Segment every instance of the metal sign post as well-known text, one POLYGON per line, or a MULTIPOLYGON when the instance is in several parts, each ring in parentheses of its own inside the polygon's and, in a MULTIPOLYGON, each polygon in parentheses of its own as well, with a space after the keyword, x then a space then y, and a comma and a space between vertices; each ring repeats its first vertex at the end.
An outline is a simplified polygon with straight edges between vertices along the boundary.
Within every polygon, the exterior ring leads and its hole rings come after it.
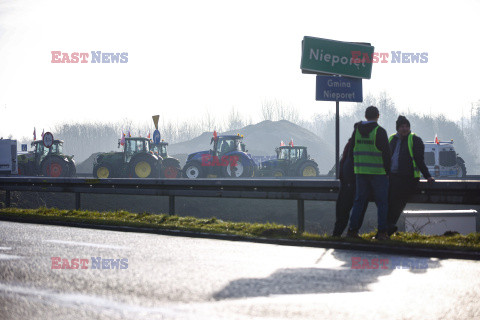
POLYGON ((336 148, 335 157, 336 179, 339 179, 339 174, 340 170, 339 165, 339 156, 340 152, 339 139, 340 126, 339 117, 339 102, 337 99, 336 104, 336 148))

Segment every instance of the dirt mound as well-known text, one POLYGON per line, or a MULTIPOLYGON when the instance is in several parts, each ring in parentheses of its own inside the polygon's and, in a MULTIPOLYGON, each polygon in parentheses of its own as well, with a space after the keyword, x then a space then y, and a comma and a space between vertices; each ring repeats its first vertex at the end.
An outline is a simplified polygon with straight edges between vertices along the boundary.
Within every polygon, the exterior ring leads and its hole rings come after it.
POLYGON ((95 159, 99 153, 95 153, 91 155, 87 158, 87 159, 80 163, 76 165, 76 167, 77 175, 83 173, 92 174, 93 170, 93 164, 95 159))

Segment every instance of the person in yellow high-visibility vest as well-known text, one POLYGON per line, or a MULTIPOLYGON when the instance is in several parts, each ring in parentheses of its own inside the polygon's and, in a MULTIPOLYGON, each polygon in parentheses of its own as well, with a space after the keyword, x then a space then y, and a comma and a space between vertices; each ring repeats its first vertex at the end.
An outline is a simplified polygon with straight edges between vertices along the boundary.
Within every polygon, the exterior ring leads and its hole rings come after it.
POLYGON ((365 117, 367 121, 363 121, 355 124, 354 131, 352 135, 352 146, 354 162, 354 172, 356 176, 356 193, 353 208, 351 213, 349 229, 347 233, 347 237, 359 237, 358 232, 361 226, 360 222, 363 209, 368 201, 371 192, 373 193, 374 199, 377 206, 378 226, 378 233, 376 238, 379 240, 388 240, 387 227, 388 199, 388 175, 390 171, 391 154, 386 131, 377 122, 379 118, 379 110, 374 106, 369 106, 365 112, 365 117))
POLYGON ((396 224, 408 201, 415 190, 420 178, 420 172, 430 183, 435 181, 424 162, 424 145, 422 139, 411 132, 410 123, 405 116, 400 115, 396 122, 396 127, 397 133, 390 136, 389 143, 392 155, 391 173, 389 180, 389 192, 388 231, 389 235, 394 234, 397 230, 396 224))

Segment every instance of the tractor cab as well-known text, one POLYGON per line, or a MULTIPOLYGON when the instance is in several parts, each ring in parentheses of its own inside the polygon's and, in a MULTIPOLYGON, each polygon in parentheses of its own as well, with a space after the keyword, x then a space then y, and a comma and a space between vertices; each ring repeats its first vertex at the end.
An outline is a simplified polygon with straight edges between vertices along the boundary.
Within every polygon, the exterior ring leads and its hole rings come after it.
POLYGON ((151 141, 150 142, 150 150, 155 154, 163 158, 167 158, 168 156, 167 149, 168 143, 162 140, 160 143, 156 144, 151 141))
POLYGON ((31 143, 31 145, 34 149, 35 162, 37 166, 48 156, 51 155, 57 155, 62 156, 63 154, 63 145, 64 141, 60 140, 54 140, 52 146, 49 148, 45 147, 42 140, 36 140, 31 143))
MULTIPOLYGON (((126 163, 129 163, 133 156, 139 153, 149 153, 150 151, 149 139, 141 137, 128 137, 130 138, 125 138, 124 149, 124 159, 126 163)), ((120 143, 119 141, 119 145, 120 147, 120 143)))
POLYGON ((210 151, 211 154, 215 156, 220 156, 233 151, 246 152, 245 148, 245 144, 243 144, 243 136, 239 135, 227 135, 215 137, 211 138, 211 145, 213 142, 213 147, 210 151))
POLYGON ((277 160, 281 160, 285 161, 294 162, 304 159, 308 159, 307 152, 307 148, 302 146, 283 146, 276 148, 277 158, 277 160))

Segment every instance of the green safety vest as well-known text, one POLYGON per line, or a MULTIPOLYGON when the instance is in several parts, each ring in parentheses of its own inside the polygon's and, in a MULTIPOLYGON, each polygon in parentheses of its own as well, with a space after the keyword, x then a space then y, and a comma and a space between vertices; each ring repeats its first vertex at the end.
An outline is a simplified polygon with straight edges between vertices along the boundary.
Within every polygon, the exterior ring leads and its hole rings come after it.
POLYGON ((378 149, 375 144, 376 140, 376 134, 378 129, 378 125, 374 130, 371 131, 368 137, 364 137, 360 134, 358 129, 356 129, 355 136, 355 145, 353 150, 354 162, 354 173, 359 174, 386 175, 386 173, 382 156, 382 152, 378 149))
MULTIPOLYGON (((409 153, 411 157, 413 164, 414 174, 414 178, 420 178, 421 176, 420 171, 418 168, 414 159, 413 150, 413 136, 415 135, 414 133, 410 133, 408 136, 408 145, 409 153)), ((392 134, 389 138, 389 141, 390 143, 396 134, 392 134)), ((400 141, 396 142, 399 143, 400 141)))

